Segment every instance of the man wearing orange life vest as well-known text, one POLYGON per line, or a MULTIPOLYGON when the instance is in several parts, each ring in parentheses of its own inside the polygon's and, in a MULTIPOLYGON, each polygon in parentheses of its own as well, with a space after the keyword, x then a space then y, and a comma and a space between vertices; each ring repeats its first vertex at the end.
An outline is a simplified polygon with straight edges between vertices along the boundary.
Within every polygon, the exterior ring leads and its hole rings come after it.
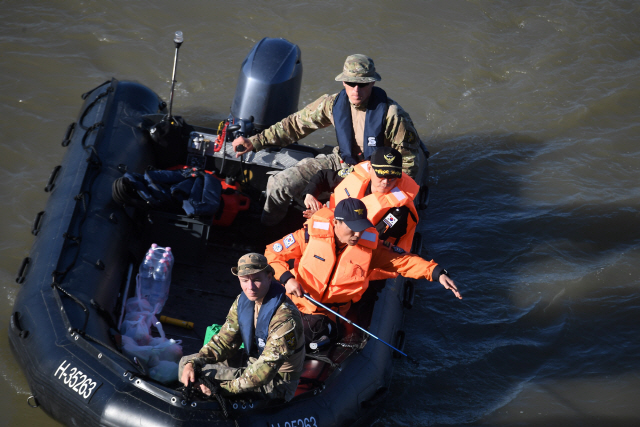
POLYGON ((455 284, 447 275, 447 271, 433 261, 427 261, 416 255, 407 253, 401 248, 378 245, 378 237, 375 229, 367 218, 367 208, 361 200, 348 198, 338 203, 334 211, 328 208, 319 209, 306 223, 305 227, 267 246, 265 253, 270 265, 274 268, 276 278, 285 285, 286 291, 303 314, 326 314, 302 296, 307 292, 313 299, 327 305, 337 307, 341 313, 345 313, 352 302, 358 302, 368 287, 368 277, 371 270, 378 268, 385 271, 396 272, 406 277, 440 282, 446 289, 450 289, 458 299, 462 298, 455 284), (290 269, 288 261, 294 259, 294 268, 290 269))
POLYGON ((413 202, 419 190, 418 184, 402 170, 402 156, 398 151, 390 147, 383 147, 375 150, 370 160, 340 171, 322 170, 315 175, 304 190, 306 210, 303 215, 308 218, 323 206, 318 199, 322 193, 334 191, 331 200, 331 207, 348 197, 361 199, 367 208, 367 217, 374 225, 378 231, 380 240, 399 247, 410 252, 418 219, 418 213, 413 202))

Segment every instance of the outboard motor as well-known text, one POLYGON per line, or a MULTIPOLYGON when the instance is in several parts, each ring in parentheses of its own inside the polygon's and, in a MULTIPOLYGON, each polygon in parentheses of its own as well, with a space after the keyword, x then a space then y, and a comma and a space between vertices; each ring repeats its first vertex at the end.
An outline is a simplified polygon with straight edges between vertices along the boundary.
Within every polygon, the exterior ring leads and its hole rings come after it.
POLYGON ((242 132, 247 136, 265 129, 298 110, 298 104, 302 75, 301 51, 298 46, 282 38, 264 38, 256 44, 242 64, 235 95, 231 108, 231 114, 230 123, 253 123, 251 132, 242 132))

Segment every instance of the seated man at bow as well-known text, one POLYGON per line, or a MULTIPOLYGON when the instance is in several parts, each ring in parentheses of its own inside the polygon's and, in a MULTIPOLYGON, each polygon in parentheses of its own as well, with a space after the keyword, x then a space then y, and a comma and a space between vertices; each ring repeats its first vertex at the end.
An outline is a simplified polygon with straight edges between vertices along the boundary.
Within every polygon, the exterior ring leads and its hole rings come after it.
POLYGON ((398 273, 406 277, 440 282, 446 289, 450 289, 458 299, 462 298, 454 282, 448 276, 446 270, 433 261, 427 261, 398 247, 379 245, 377 232, 367 217, 367 208, 361 200, 348 198, 338 203, 334 211, 328 208, 319 209, 306 223, 303 228, 267 246, 265 254, 277 277, 285 285, 287 293, 302 313, 305 326, 309 323, 307 315, 328 314, 302 296, 307 292, 313 299, 331 307, 336 307, 341 314, 345 314, 351 303, 359 301, 368 287, 370 270, 378 268, 384 271, 398 273), (294 260, 292 269, 288 260, 294 260))
POLYGON ((311 180, 304 191, 305 197, 304 202, 307 209, 304 214, 308 219, 323 206, 318 199, 321 194, 332 192, 331 207, 350 196, 359 199, 367 206, 367 216, 378 232, 379 238, 386 246, 395 245, 410 253, 418 218, 418 213, 413 202, 419 190, 418 184, 402 170, 402 156, 398 151, 390 147, 385 147, 374 150, 370 161, 362 162, 355 166, 337 171, 327 169, 319 171, 311 180))
POLYGON ((297 308, 287 296, 282 285, 273 279, 273 271, 262 254, 250 253, 239 258, 238 266, 231 269, 233 274, 238 276, 242 291, 233 304, 221 329, 198 353, 183 357, 179 365, 179 379, 186 386, 194 382, 204 394, 211 395, 212 390, 197 378, 196 371, 220 387, 220 393, 224 396, 240 395, 247 392, 261 395, 269 399, 278 399, 289 401, 294 395, 298 384, 304 361, 304 338, 301 317, 297 308), (235 354, 244 342, 244 349, 249 357, 248 367, 233 368, 224 363, 228 358, 235 354))

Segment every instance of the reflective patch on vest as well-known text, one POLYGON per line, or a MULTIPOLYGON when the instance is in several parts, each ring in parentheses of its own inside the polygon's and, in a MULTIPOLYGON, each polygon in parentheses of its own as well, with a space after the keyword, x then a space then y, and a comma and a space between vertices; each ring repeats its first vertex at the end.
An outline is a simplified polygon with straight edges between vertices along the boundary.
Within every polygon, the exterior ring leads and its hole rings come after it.
POLYGON ((313 225, 313 229, 314 228, 325 230, 329 230, 329 226, 330 224, 326 222, 320 222, 314 221, 313 225))
POLYGON ((283 250, 283 246, 279 243, 275 243, 272 247, 272 249, 276 252, 281 252, 283 250))
POLYGON ((369 172, 370 163, 366 162, 368 163, 362 163, 360 164, 363 169, 367 172, 369 172))
POLYGON ((290 350, 294 350, 297 346, 297 342, 294 331, 293 330, 284 335, 284 338, 287 346, 290 350))
POLYGON ((389 213, 383 220, 386 225, 390 228, 394 226, 397 223, 398 219, 390 213, 389 213))
POLYGON ((286 236, 283 241, 286 249, 287 248, 288 248, 295 243, 295 238, 294 240, 293 234, 290 234, 286 236))
POLYGON ((339 177, 344 178, 350 174, 353 170, 353 166, 349 166, 351 167, 340 169, 342 170, 338 171, 338 176, 341 176, 339 177))
POLYGON ((365 230, 362 234, 361 238, 372 242, 376 242, 376 235, 373 233, 366 231, 365 230))
POLYGON ((401 201, 406 198, 406 197, 398 187, 396 187, 391 190, 391 193, 395 196, 398 201, 401 201))
POLYGON ((325 260, 325 259, 317 255, 314 255, 314 257, 324 262, 325 260))
POLYGON ((404 254, 405 252, 405 250, 401 248, 396 246, 392 246, 391 249, 395 252, 399 254, 404 254))
POLYGON ((368 146, 376 146, 376 141, 375 137, 368 137, 368 146))
POLYGON ((262 348, 265 347, 265 342, 262 338, 258 338, 258 346, 262 348))

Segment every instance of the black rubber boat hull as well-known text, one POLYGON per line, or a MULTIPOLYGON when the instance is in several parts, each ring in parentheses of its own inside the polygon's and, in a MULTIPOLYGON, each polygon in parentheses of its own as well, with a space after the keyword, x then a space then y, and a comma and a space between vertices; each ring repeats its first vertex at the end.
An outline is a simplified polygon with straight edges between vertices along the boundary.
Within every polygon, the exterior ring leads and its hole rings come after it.
MULTIPOLYGON (((50 416, 66 425, 143 426, 189 426, 234 425, 231 420, 224 418, 216 401, 184 406, 175 391, 150 380, 113 348, 109 330, 116 321, 115 317, 134 259, 130 252, 143 254, 145 247, 129 247, 136 231, 128 213, 111 199, 111 184, 126 171, 142 172, 147 164, 154 164, 154 155, 145 132, 137 126, 144 115, 161 113, 164 107, 161 99, 149 89, 137 83, 111 80, 89 93, 68 142, 67 151, 61 166, 49 186, 51 195, 37 225, 36 238, 29 256, 20 273, 21 288, 15 303, 9 330, 11 348, 27 379, 35 401, 50 416)), ((342 365, 340 374, 330 377, 324 390, 302 396, 285 405, 260 410, 240 407, 231 410, 241 426, 272 426, 285 427, 353 425, 369 415, 382 400, 391 381, 393 356, 391 349, 376 341, 370 341, 362 351, 353 355, 342 365)), ((395 344, 403 318, 404 279, 388 280, 375 306, 370 330, 383 340, 395 344)))

